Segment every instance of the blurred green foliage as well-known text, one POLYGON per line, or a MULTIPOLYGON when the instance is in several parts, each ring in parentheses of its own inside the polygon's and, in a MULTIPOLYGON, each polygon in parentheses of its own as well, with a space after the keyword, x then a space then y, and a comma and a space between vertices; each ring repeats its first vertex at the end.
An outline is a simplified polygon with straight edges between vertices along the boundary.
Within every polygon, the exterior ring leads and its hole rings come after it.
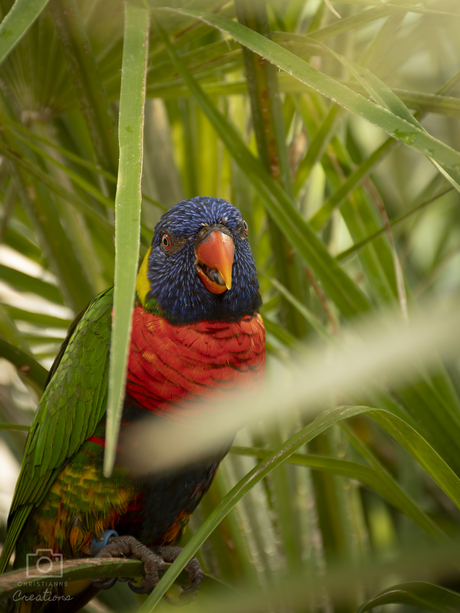
MULTIPOLYGON (((457 0, 329 0, 148 1, 134 3, 150 18, 143 152, 141 255, 145 254, 155 224, 162 211, 184 198, 200 195, 223 197, 239 207, 248 223, 264 299, 268 365, 290 361, 293 349, 332 344, 351 323, 393 307, 408 323, 426 299, 460 298, 460 72, 460 7, 457 0)), ((380 387, 339 398, 332 390, 324 400, 325 413, 312 423, 280 406, 278 421, 243 431, 192 521, 185 543, 202 523, 205 542, 198 555, 207 573, 246 596, 230 601, 233 610, 351 612, 391 602, 399 603, 397 611, 458 611, 458 595, 444 588, 460 591, 460 574, 449 543, 458 543, 460 523, 456 482, 460 476, 460 362, 438 360, 429 373, 423 366, 404 386, 381 380, 380 387), (376 424, 358 410, 343 422, 333 410, 343 404, 372 406, 389 412, 376 424), (223 518, 221 500, 235 484, 242 498, 223 518), (251 481, 246 475, 253 469, 265 477, 251 481)), ((120 100, 125 8, 122 0, 16 0, 0 0, 0 201, 0 355, 18 368, 15 374, 1 378, 0 421, 10 424, 29 424, 43 379, 41 364, 49 368, 72 316, 115 280, 114 202, 125 168, 119 169, 117 126, 124 121, 120 100)), ((120 586, 102 598, 111 611, 134 610, 140 603, 120 586)), ((214 581, 209 579, 195 605, 202 610, 224 610, 214 581)), ((0 429, 1 442, 18 461, 21 457, 24 433, 0 429)), ((122 241, 138 231, 128 224, 120 229, 122 241)), ((142 607, 150 611, 161 591, 142 607)))

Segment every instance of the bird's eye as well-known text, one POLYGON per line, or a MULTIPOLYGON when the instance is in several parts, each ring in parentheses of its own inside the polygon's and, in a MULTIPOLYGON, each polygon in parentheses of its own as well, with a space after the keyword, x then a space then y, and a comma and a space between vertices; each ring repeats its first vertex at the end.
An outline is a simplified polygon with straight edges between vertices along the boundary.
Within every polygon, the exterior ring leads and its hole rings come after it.
POLYGON ((248 234, 248 225, 246 221, 244 219, 242 222, 243 229, 246 235, 248 234))
POLYGON ((161 242, 164 250, 167 251, 170 249, 171 245, 171 240, 168 234, 164 233, 162 237, 161 242))

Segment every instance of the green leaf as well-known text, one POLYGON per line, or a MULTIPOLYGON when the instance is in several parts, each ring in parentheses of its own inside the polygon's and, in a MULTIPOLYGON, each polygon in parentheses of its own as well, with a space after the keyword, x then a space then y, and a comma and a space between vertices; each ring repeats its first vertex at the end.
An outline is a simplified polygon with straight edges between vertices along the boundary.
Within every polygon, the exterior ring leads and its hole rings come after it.
MULTIPOLYGON (((395 415, 381 410, 369 412, 369 416, 375 421, 397 440, 409 452, 448 495, 458 508, 460 508, 460 480, 449 465, 445 462, 433 447, 429 444, 426 439, 407 423, 395 415)), ((441 436, 437 440, 442 441, 441 436)), ((440 453, 444 452, 443 448, 440 453)))
POLYGON ((378 606, 389 604, 402 604, 437 613, 457 613, 460 609, 460 594, 436 585, 424 582, 407 582, 409 583, 398 584, 384 590, 359 607, 356 613, 364 613, 373 609, 378 606))
POLYGON ((361 414, 366 413, 389 432, 398 441, 407 448, 452 499, 456 504, 460 506, 460 480, 423 438, 414 430, 400 419, 384 410, 378 410, 367 407, 338 407, 337 409, 326 411, 272 452, 268 452, 266 458, 252 470, 230 491, 193 536, 180 555, 141 608, 139 613, 147 613, 152 611, 188 561, 211 533, 239 500, 263 478, 277 466, 288 459, 299 447, 310 441, 339 421, 361 414))
MULTIPOLYGON (((17 151, 0 143, 0 151, 6 157, 15 162, 15 164, 25 170, 36 178, 53 192, 61 197, 71 204, 80 209, 80 211, 86 214, 103 226, 110 227, 109 221, 100 214, 97 209, 93 208, 81 198, 61 185, 61 183, 48 173, 45 172, 36 165, 27 160, 17 151)), ((112 209, 112 201, 105 197, 99 191, 98 200, 112 209)), ((40 149, 29 144, 28 147, 31 151, 38 149, 40 157, 46 156, 40 149)), ((96 194, 95 188, 90 189, 96 194)), ((78 183, 85 183, 82 179, 78 183)), ((59 164, 54 161, 53 163, 58 166, 59 164)), ((69 174, 68 170, 65 174, 69 174)))
POLYGON ((0 63, 2 62, 26 33, 45 8, 49 0, 16 0, 11 9, 2 21, 0 25, 0 63))
MULTIPOLYGON (((403 490, 400 486, 382 466, 374 458, 373 468, 360 463, 311 453, 309 454, 293 454, 285 461, 293 465, 308 467, 314 470, 322 471, 356 480, 372 489, 391 504, 407 515, 427 533, 439 539, 445 537, 436 525, 403 490)), ((240 455, 245 455, 262 459, 266 458, 271 452, 270 450, 245 447, 233 445, 229 453, 240 455)))
POLYGON ((5 281, 18 290, 24 292, 31 292, 58 304, 63 304, 62 296, 57 286, 42 280, 42 279, 29 275, 21 271, 0 264, 0 277, 5 281))
POLYGON ((288 73, 358 116, 362 117, 388 133, 391 136, 412 147, 427 156, 431 157, 454 173, 460 173, 460 154, 440 141, 436 139, 420 128, 384 108, 378 106, 334 79, 316 70, 309 64, 275 43, 242 25, 219 15, 182 9, 166 9, 177 11, 183 14, 193 16, 230 35, 241 43, 288 73))
POLYGON ((91 43, 86 32, 76 0, 50 0, 49 7, 67 62, 73 85, 77 93, 80 108, 87 123, 98 162, 115 175, 117 168, 117 147, 115 127, 106 95, 104 85, 99 76, 97 63, 93 53, 91 43))
POLYGON ((352 30, 354 33, 361 27, 376 20, 383 18, 399 11, 407 11, 409 5, 414 4, 416 0, 395 0, 390 7, 386 1, 383 5, 377 6, 373 3, 364 2, 363 4, 371 4, 370 10, 361 11, 356 14, 347 17, 319 29, 313 31, 309 33, 310 37, 320 41, 352 30))
MULTIPOLYGON (((415 214, 421 211, 429 205, 448 193, 454 188, 448 187, 439 193, 416 206, 400 217, 390 222, 390 227, 394 227, 398 225, 415 214)), ((346 259, 361 249, 367 244, 384 233, 386 230, 384 226, 381 229, 368 236, 364 239, 356 243, 348 249, 338 254, 336 257, 338 261, 346 259)))
POLYGON ((115 235, 116 247, 113 321, 110 360, 109 391, 107 418, 106 445, 104 459, 104 475, 109 476, 113 470, 124 392, 128 347, 131 330, 131 319, 134 300, 140 241, 140 209, 142 197, 141 191, 145 90, 148 50, 149 14, 147 10, 125 2, 125 32, 123 56, 119 127, 120 161, 115 205, 116 213, 115 235))
POLYGON ((0 356, 11 362, 22 376, 32 384, 37 391, 42 391, 44 387, 49 372, 42 366, 28 353, 14 346, 2 339, 0 339, 0 356))
POLYGON ((58 145, 51 140, 43 137, 22 125, 12 120, 6 120, 5 124, 23 137, 22 140, 30 145, 30 141, 28 139, 42 143, 48 148, 52 148, 60 154, 80 166, 98 175, 102 176, 108 181, 112 183, 116 183, 116 177, 102 168, 67 149, 58 145))
POLYGON ((294 185, 294 193, 297 196, 307 180, 312 168, 322 157, 330 139, 332 138, 338 122, 341 118, 342 114, 341 106, 333 104, 326 117, 312 140, 305 156, 299 165, 294 185))
POLYGON ((30 429, 30 427, 25 425, 15 424, 8 424, 0 423, 0 430, 4 430, 4 431, 8 430, 13 431, 21 431, 28 432, 30 429))
POLYGON ((367 407, 341 408, 321 415, 313 422, 301 430, 271 453, 242 479, 223 499, 213 512, 209 516, 192 537, 167 573, 163 576, 153 592, 139 610, 139 613, 151 613, 190 559, 204 542, 209 535, 242 497, 270 472, 293 454, 300 447, 341 419, 359 414, 368 410, 367 407))
POLYGON ((333 336, 312 312, 295 298, 276 278, 269 278, 270 283, 276 288, 279 293, 286 297, 287 300, 301 313, 316 332, 327 341, 333 341, 333 336))
POLYGON ((39 326, 50 327, 61 328, 67 329, 72 322, 72 320, 51 315, 22 309, 7 305, 2 305, 12 318, 16 320, 29 322, 39 326))
MULTIPOLYGON (((381 107, 386 109, 421 130, 426 131, 409 111, 403 102, 394 94, 390 88, 367 69, 340 55, 333 53, 351 72, 358 81, 362 83, 371 96, 381 107)), ((445 176, 457 191, 460 191, 460 168, 456 170, 447 168, 431 156, 431 150, 425 150, 424 153, 433 163, 438 170, 445 176)))

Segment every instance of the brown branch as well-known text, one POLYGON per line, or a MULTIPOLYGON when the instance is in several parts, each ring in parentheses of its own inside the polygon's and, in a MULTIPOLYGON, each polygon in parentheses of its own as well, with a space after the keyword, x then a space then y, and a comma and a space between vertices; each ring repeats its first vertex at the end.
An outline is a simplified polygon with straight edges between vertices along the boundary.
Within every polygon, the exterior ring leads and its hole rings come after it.
POLYGON ((333 312, 330 306, 327 298, 325 294, 318 283, 311 269, 305 266, 306 275, 313 289, 317 296, 322 307, 326 314, 331 326, 332 335, 337 336, 339 332, 339 327, 337 321, 333 312))
POLYGON ((36 591, 38 586, 41 589, 47 585, 64 584, 69 581, 85 579, 144 576, 144 566, 141 561, 119 558, 109 559, 85 558, 81 559, 69 560, 62 562, 62 566, 55 562, 49 578, 46 572, 39 571, 35 568, 21 569, 6 573, 0 577, 0 598, 11 596, 14 592, 19 590, 23 593, 36 591), (39 576, 30 576, 38 572, 39 576))

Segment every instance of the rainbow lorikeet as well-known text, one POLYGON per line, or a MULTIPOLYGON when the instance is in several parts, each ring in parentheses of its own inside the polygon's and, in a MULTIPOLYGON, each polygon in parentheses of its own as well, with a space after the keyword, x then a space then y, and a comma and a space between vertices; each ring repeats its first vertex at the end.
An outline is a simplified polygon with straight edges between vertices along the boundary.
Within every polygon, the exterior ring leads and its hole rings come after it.
MULTIPOLYGON (((156 559, 170 562, 177 556, 179 539, 191 515, 210 486, 218 466, 232 442, 208 457, 169 472, 136 476, 118 465, 110 479, 102 475, 113 289, 101 293, 72 326, 53 366, 28 437, 24 457, 10 512, 7 536, 0 563, 0 571, 4 572, 12 552, 16 548, 15 568, 26 567, 26 555, 49 549, 67 559, 96 555, 98 539, 108 544, 101 555, 134 555, 146 561, 145 550, 149 547, 156 559)), ((119 448, 124 448, 124 431, 148 414, 155 420, 173 419, 180 430, 184 416, 218 408, 219 399, 226 400, 242 384, 248 394, 257 394, 264 379, 264 325, 258 310, 261 304, 255 265, 248 240, 248 226, 235 206, 221 199, 200 197, 180 202, 163 215, 156 226, 152 243, 138 274, 119 448)), ((61 602, 59 610, 79 610, 96 592, 94 585, 89 585, 70 600, 68 609, 61 602)), ((148 591, 154 587, 161 562, 151 576, 147 576, 140 585, 148 591)), ((195 569, 191 575, 191 588, 200 583, 202 572, 195 569)), ((38 601, 32 610, 41 610, 38 601)))

